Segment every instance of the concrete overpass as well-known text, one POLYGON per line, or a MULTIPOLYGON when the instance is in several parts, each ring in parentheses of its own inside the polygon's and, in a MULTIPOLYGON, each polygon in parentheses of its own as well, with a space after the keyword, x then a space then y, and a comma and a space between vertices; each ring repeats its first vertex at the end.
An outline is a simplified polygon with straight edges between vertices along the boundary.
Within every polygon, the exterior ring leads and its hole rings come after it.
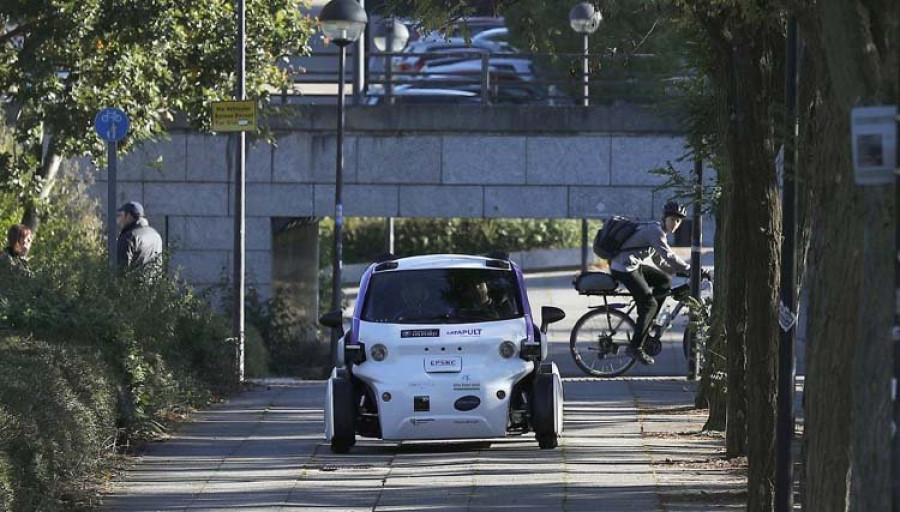
MULTIPOLYGON (((646 171, 671 163, 688 168, 690 163, 675 163, 684 152, 684 139, 675 120, 653 110, 630 106, 578 108, 542 107, 418 106, 349 107, 345 153, 345 216, 536 218, 600 218, 615 214, 655 219, 669 194, 655 191, 662 180, 646 171)), ((259 140, 248 151, 247 180, 247 240, 249 281, 268 296, 274 282, 316 281, 316 224, 297 220, 333 215, 336 113, 334 107, 309 105, 284 107, 268 116, 268 127, 277 138, 273 145, 259 140), (293 229, 287 241, 278 238, 293 229)), ((146 144, 122 158, 117 201, 141 200, 153 224, 160 227, 173 253, 173 263, 183 269, 183 275, 199 287, 211 285, 230 273, 233 232, 233 177, 228 137, 175 129, 167 140, 146 144)), ((96 194, 105 202, 105 173, 97 173, 96 194)))

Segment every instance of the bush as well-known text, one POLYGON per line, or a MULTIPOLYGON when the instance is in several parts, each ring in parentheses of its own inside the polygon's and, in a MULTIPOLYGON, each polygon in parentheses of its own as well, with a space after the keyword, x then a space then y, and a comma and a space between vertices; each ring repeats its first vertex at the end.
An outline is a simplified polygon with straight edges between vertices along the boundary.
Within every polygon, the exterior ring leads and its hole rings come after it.
POLYGON ((328 346, 318 342, 319 332, 318 327, 305 322, 300 311, 292 305, 286 294, 276 293, 273 298, 262 303, 256 295, 249 294, 247 304, 247 359, 251 357, 249 345, 251 332, 259 334, 262 345, 259 350, 265 350, 268 356, 269 364, 268 368, 274 375, 308 378, 324 378, 330 370, 328 363, 328 346))
MULTIPOLYGON (((580 221, 573 219, 413 219, 397 218, 395 222, 395 254, 399 256, 444 253, 485 254, 498 250, 510 252, 534 249, 574 247, 580 244, 580 221)), ((347 219, 344 230, 344 259, 347 264, 372 261, 372 256, 384 252, 385 224, 382 218, 353 218, 347 219)), ((323 242, 320 246, 320 265, 330 265, 333 244, 323 242)), ((333 226, 329 220, 323 220, 320 224, 320 240, 331 240, 333 226)))
POLYGON ((85 502, 91 482, 121 442, 155 436, 191 408, 207 404, 214 395, 233 388, 233 353, 228 322, 176 279, 115 275, 109 268, 99 232, 96 205, 77 189, 62 183, 36 238, 32 276, 0 275, 0 510, 72 510, 85 502))
POLYGON ((71 482, 84 480, 92 475, 114 449, 116 439, 114 386, 99 354, 17 337, 9 337, 0 341, 0 421, 4 435, 0 439, 0 458, 4 463, 6 480, 2 483, 9 491, 6 506, 12 510, 49 510, 81 500, 71 482))

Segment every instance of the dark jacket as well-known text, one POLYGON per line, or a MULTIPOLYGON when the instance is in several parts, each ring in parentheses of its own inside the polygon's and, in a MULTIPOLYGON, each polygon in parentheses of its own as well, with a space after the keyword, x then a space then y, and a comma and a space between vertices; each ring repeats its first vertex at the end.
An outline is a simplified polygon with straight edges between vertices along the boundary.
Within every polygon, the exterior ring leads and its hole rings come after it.
POLYGON ((162 240, 158 232, 150 226, 146 218, 141 217, 134 223, 124 228, 118 237, 117 246, 117 265, 120 269, 127 270, 141 268, 151 264, 158 265, 163 249, 162 240))
POLYGON ((6 248, 0 255, 0 268, 9 269, 21 275, 29 276, 32 274, 28 266, 27 259, 23 256, 19 256, 13 253, 12 249, 6 248))

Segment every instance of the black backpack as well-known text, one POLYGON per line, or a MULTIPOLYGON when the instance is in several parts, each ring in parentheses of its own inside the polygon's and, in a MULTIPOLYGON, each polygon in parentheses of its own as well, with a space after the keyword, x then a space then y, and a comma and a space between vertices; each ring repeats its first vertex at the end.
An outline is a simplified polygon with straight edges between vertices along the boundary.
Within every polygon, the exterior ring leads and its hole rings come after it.
POLYGON ((624 245, 637 230, 640 224, 627 218, 619 216, 613 216, 605 221, 602 228, 598 230, 593 243, 593 250, 596 255, 603 259, 610 260, 616 256, 621 250, 624 245))

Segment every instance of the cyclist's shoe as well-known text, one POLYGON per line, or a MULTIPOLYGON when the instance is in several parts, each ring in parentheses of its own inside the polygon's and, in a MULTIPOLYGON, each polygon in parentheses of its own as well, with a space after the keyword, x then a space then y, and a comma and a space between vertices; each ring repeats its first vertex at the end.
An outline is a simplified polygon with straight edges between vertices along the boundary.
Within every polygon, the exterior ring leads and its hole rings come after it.
POLYGON ((643 348, 637 348, 629 346, 626 352, 629 356, 635 359, 645 365, 653 365, 656 361, 644 351, 643 348))

